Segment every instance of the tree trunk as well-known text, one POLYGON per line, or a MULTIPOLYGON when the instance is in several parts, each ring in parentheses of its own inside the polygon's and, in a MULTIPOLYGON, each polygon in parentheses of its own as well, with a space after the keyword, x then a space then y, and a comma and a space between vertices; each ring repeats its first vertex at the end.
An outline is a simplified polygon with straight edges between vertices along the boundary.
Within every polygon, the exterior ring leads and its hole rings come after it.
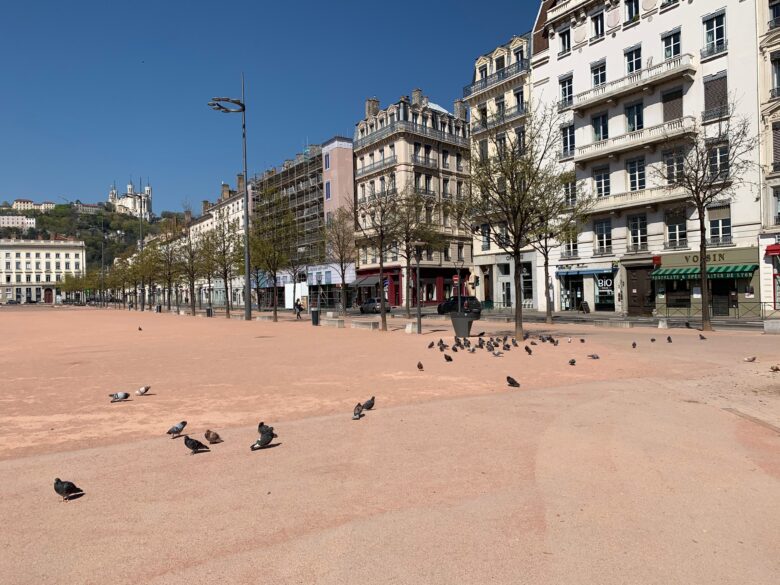
POLYGON ((411 266, 409 261, 407 258, 407 265, 405 271, 405 285, 406 285, 404 290, 406 299, 405 305, 406 315, 407 320, 411 318, 411 295, 410 293, 411 289, 410 285, 411 279, 411 266))
POLYGON ((386 302, 384 288, 384 272, 383 253, 380 249, 379 268, 380 303, 380 313, 381 331, 387 331, 386 302))
POLYGON ((520 252, 516 251, 514 255, 514 276, 513 276, 515 292, 515 337, 522 340, 523 334, 523 328, 522 305, 520 301, 522 259, 520 252))
POLYGON ((212 290, 211 281, 211 277, 210 273, 207 277, 207 282, 208 308, 212 308, 213 307, 212 302, 212 290))
POLYGON ((189 281, 190 301, 190 305, 191 315, 196 315, 195 300, 195 283, 194 279, 189 281))
POLYGON ((141 296, 141 307, 140 309, 142 313, 145 309, 146 298, 145 289, 145 280, 143 277, 141 280, 140 294, 141 296))
POLYGON ((273 275, 274 280, 273 289, 273 322, 278 322, 278 300, 277 287, 276 274, 273 275))
POLYGON ((552 311, 552 303, 551 292, 548 284, 549 282, 549 248, 544 255, 544 286, 546 305, 546 316, 545 321, 548 325, 553 323, 552 311))
POLYGON ((345 276, 346 268, 342 266, 341 269, 341 301, 342 307, 341 312, 342 316, 346 317, 347 313, 347 288, 345 276))
POLYGON ((227 271, 223 271, 222 274, 224 286, 225 296, 225 302, 226 318, 230 319, 230 303, 229 288, 227 276, 227 271))
POLYGON ((699 212, 700 238, 700 259, 699 263, 701 272, 700 277, 702 312, 702 331, 712 331, 712 327, 709 306, 709 301, 710 297, 708 288, 707 267, 707 256, 706 227, 704 213, 704 207, 699 212))
POLYGON ((171 308, 171 302, 172 284, 170 280, 167 284, 167 301, 166 303, 167 307, 166 307, 169 312, 170 312, 171 308))

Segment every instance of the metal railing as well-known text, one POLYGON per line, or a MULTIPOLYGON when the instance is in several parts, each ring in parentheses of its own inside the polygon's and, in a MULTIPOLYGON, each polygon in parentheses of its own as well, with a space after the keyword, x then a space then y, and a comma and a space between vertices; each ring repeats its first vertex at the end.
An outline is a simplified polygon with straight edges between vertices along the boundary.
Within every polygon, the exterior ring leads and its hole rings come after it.
POLYGON ((689 247, 687 238, 681 238, 677 240, 664 241, 664 249, 671 250, 687 249, 689 247))
POLYGON ((644 252, 648 251, 648 243, 640 243, 638 244, 629 244, 627 247, 627 253, 637 253, 644 252))
POLYGON ((719 41, 711 43, 701 49, 701 58, 705 59, 724 52, 728 50, 728 41, 724 39, 719 41))
POLYGON ((412 160, 413 164, 430 168, 438 168, 438 159, 432 157, 417 155, 413 155, 412 160))
POLYGON ((559 155, 559 160, 565 160, 574 157, 576 150, 573 146, 572 148, 565 149, 567 148, 562 149, 562 150, 559 155))
POLYGON ((780 87, 777 87, 770 90, 770 99, 776 99, 780 98, 780 87))
POLYGON ((526 114, 526 109, 525 104, 517 104, 517 105, 498 113, 492 115, 485 119, 478 120, 472 123, 472 134, 482 132, 490 128, 499 126, 513 120, 526 114))
POLYGON ((484 90, 517 74, 528 71, 529 67, 529 63, 528 59, 522 59, 498 71, 463 88, 463 97, 468 97, 474 93, 484 90))
POLYGON ((397 132, 407 132, 464 147, 470 146, 466 137, 445 132, 429 127, 406 121, 394 121, 391 124, 358 139, 354 141, 353 149, 358 150, 389 136, 397 132))
POLYGON ((569 95, 568 97, 561 98, 558 103, 558 111, 561 112, 567 109, 572 107, 573 103, 573 96, 569 95))
POLYGON ((579 258, 578 248, 574 248, 572 249, 566 250, 562 250, 560 256, 561 259, 572 259, 579 258))
POLYGON ((356 170, 356 176, 359 177, 367 174, 373 172, 383 169, 389 166, 396 164, 397 160, 396 154, 378 161, 364 166, 356 170))
POLYGON ((713 237, 707 238, 707 246, 730 246, 734 245, 732 240, 732 236, 727 236, 713 237))
POLYGON ((612 245, 607 246, 598 246, 594 247, 593 251, 593 255, 595 256, 612 255, 612 245))
POLYGON ((666 141, 677 136, 685 134, 695 129, 695 120, 691 115, 673 120, 632 132, 630 132, 601 141, 576 148, 576 156, 579 161, 605 157, 609 154, 625 150, 633 149, 640 145, 648 145, 655 142, 666 141))
POLYGON ((436 191, 434 190, 421 187, 415 187, 414 192, 419 195, 427 197, 435 197, 436 195, 436 191))
MULTIPOLYGON (((714 320, 735 320, 754 319, 758 320, 771 319, 780 319, 780 305, 770 302, 741 300, 731 305, 724 305, 710 301, 709 306, 710 317, 714 320), (714 303, 720 310, 717 315, 713 308, 714 303), (728 310, 728 315, 720 314, 723 310, 728 310)), ((679 306, 670 306, 666 305, 660 309, 656 309, 655 314, 662 317, 701 318, 701 307, 679 306)))
POLYGON ((780 27, 780 17, 776 17, 768 21, 768 26, 769 30, 773 30, 779 27, 780 27))

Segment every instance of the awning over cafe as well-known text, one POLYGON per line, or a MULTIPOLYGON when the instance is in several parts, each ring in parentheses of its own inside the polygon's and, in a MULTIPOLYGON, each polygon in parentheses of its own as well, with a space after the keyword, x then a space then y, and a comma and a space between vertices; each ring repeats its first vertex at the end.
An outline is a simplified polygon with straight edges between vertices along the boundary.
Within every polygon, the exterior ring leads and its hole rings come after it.
POLYGON ((614 273, 615 269, 611 267, 607 268, 599 268, 577 269, 564 269, 556 271, 556 276, 590 275, 610 273, 614 273))
POLYGON ((379 275, 370 275, 358 279, 350 285, 356 288, 363 287, 369 287, 377 285, 379 282, 379 275))
MULTIPOLYGON (((734 265, 712 266, 707 267, 708 278, 714 279, 737 278, 752 278, 754 271, 759 268, 757 264, 742 264, 740 265, 734 265)), ((700 268, 688 267, 686 268, 661 268, 657 269, 651 273, 652 280, 692 280, 700 277, 700 268)))
POLYGON ((780 256, 780 243, 776 244, 774 244, 767 247, 766 252, 766 256, 780 256))

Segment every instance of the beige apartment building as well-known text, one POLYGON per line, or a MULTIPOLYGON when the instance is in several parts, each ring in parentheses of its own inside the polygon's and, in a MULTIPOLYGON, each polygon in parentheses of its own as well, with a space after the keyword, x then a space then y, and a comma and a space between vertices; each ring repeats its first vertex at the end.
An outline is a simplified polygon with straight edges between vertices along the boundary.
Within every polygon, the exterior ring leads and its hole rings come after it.
MULTIPOLYGON (((355 197, 360 205, 378 194, 400 197, 412 190, 436 203, 430 207, 442 210, 433 218, 447 241, 441 249, 427 249, 422 253, 420 276, 421 303, 435 304, 456 293, 455 277, 460 267, 462 282, 468 282, 471 263, 471 234, 455 224, 444 203, 464 196, 468 178, 470 149, 466 106, 462 100, 455 100, 453 113, 430 101, 420 89, 415 89, 410 96, 405 96, 381 110, 378 98, 366 99, 364 118, 357 123, 353 142, 355 163, 355 197)), ((362 297, 378 296, 382 290, 391 306, 404 305, 408 293, 412 303, 416 302, 413 282, 406 282, 405 274, 408 263, 395 249, 386 255, 384 266, 384 283, 379 283, 379 266, 377 253, 358 235, 357 285, 362 297)))
POLYGON ((761 284, 762 298, 767 302, 771 302, 774 309, 780 309, 780 0, 765 0, 757 3, 757 14, 759 46, 759 95, 761 103, 761 155, 762 195, 761 200, 762 228, 759 240, 759 255, 761 262, 761 284))
MULTIPOLYGON (((463 88, 463 96, 469 107, 471 124, 471 154, 472 160, 481 155, 494 156, 497 145, 508 141, 512 143, 522 140, 524 120, 530 95, 530 35, 513 36, 508 42, 477 58, 474 67, 472 82, 463 88)), ((487 308, 512 307, 519 302, 526 308, 536 308, 536 289, 534 285, 538 255, 530 248, 523 253, 522 291, 516 291, 514 284, 514 260, 491 239, 488 225, 482 225, 473 240, 473 271, 471 285, 475 293, 487 308)))
POLYGON ((60 284, 67 275, 82 276, 86 274, 86 264, 85 245, 83 241, 69 240, 40 240, 0 239, 0 303, 14 301, 21 304, 35 302, 39 303, 54 304, 60 295, 60 284))

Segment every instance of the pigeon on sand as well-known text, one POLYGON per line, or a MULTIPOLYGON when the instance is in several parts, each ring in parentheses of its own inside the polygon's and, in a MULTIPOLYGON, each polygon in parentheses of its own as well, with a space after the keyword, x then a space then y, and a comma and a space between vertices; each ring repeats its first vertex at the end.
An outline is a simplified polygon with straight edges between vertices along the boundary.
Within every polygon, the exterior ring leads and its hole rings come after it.
POLYGON ((574 359, 570 359, 568 363, 569 363, 570 366, 574 366, 576 364, 576 360, 574 359))
POLYGON ((191 454, 195 454, 202 450, 209 451, 208 447, 196 439, 191 438, 187 435, 184 435, 184 443, 187 448, 191 451, 191 454))
POLYGON ((432 340, 428 345, 428 349, 430 349, 434 347, 435 344, 432 340))
POLYGON ((62 497, 62 501, 67 502, 73 496, 77 494, 82 494, 83 490, 70 481, 63 481, 59 478, 55 478, 54 483, 54 489, 57 494, 62 497))
POLYGON ((418 361, 417 365, 417 369, 420 371, 424 371, 424 368, 422 362, 418 361))
POLYGON ((136 391, 136 395, 141 396, 145 395, 150 389, 151 387, 147 385, 142 387, 137 390, 136 391))
POLYGON ((751 363, 756 361, 756 356, 751 356, 749 357, 745 357, 744 360, 746 362, 751 363))
POLYGON ((273 439, 278 437, 274 432, 263 434, 254 444, 249 447, 253 451, 265 448, 271 443, 273 439))
POLYGON ((258 426, 258 433, 261 435, 271 433, 273 433, 274 428, 271 426, 266 425, 265 423, 261 421, 258 426))
POLYGON ((111 398, 111 403, 123 401, 129 399, 129 394, 124 392, 120 392, 116 393, 112 393, 107 395, 111 398))
POLYGON ((370 399, 363 403, 362 408, 363 406, 363 410, 369 410, 373 409, 375 402, 375 396, 372 396, 370 399))
POLYGON ((362 415, 363 407, 361 403, 357 403, 355 407, 354 408, 353 413, 352 420, 358 420, 360 419, 362 415))
POLYGON ((215 444, 223 442, 222 438, 221 438, 217 432, 209 430, 206 430, 204 435, 209 444, 215 444))
POLYGON ((701 334, 699 334, 699 339, 702 340, 706 340, 707 338, 701 334))
POLYGON ((446 354, 444 356, 445 361, 448 362, 448 363, 453 361, 453 358, 450 356, 446 354))
POLYGON ((519 388, 520 387, 520 383, 516 381, 513 377, 509 376, 506 377, 506 378, 508 386, 515 388, 519 388))
POLYGON ((171 438, 175 438, 179 436, 187 425, 187 421, 182 421, 176 425, 175 425, 168 430, 166 434, 170 434, 171 438))

